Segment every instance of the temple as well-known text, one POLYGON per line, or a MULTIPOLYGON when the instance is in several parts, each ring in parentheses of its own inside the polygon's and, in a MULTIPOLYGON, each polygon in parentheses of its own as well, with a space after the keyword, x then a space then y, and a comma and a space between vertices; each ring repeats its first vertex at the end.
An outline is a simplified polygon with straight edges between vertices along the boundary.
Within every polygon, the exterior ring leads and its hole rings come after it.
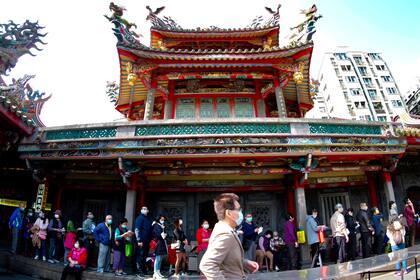
POLYGON ((183 29, 172 18, 159 16, 163 9, 149 10, 148 20, 152 22, 150 47, 140 43, 138 34, 131 30, 134 25, 123 18, 120 10, 107 17, 113 26, 120 63, 120 82, 107 84, 107 93, 117 110, 126 116, 128 121, 98 124, 40 128, 36 133, 22 141, 19 147, 20 157, 28 162, 32 172, 41 178, 40 186, 48 190, 48 200, 54 208, 66 209, 66 217, 79 222, 87 211, 93 211, 99 219, 106 213, 112 213, 116 220, 125 216, 132 222, 141 205, 148 205, 154 214, 163 213, 171 220, 177 217, 184 219, 188 236, 192 239, 202 220, 207 219, 213 225, 216 221, 212 199, 220 192, 234 192, 240 194, 243 211, 253 213, 255 223, 266 228, 281 229, 286 212, 296 214, 299 227, 304 228, 308 207, 319 207, 322 223, 327 223, 336 203, 341 202, 346 207, 357 208, 361 200, 387 210, 387 202, 396 198, 391 175, 407 148, 407 139, 401 132, 401 124, 377 122, 304 119, 305 113, 312 108, 312 98, 316 91, 316 83, 311 83, 309 73, 313 44, 314 24, 320 18, 315 6, 305 11, 303 23, 294 28, 290 42, 280 42, 279 8, 271 13, 268 19, 257 17, 247 28, 227 29, 215 27, 191 29, 183 29))

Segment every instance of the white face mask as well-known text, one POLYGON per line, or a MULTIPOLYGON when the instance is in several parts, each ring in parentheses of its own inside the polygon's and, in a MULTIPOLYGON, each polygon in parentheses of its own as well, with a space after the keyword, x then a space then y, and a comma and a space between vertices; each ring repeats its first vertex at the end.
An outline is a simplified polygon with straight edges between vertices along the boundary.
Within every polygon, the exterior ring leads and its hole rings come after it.
POLYGON ((209 228, 209 224, 203 224, 203 228, 207 230, 209 228))
POLYGON ((179 222, 179 225, 182 225, 183 223, 183 221, 181 219, 179 222))
POLYGON ((141 214, 146 215, 147 215, 149 211, 146 209, 142 209, 141 212, 141 214))
POLYGON ((79 243, 75 243, 74 246, 76 249, 79 249, 80 247, 79 243))
POLYGON ((160 224, 162 224, 163 225, 165 221, 164 220, 160 220, 160 224))
POLYGON ((56 214, 53 216, 57 219, 60 217, 58 216, 60 215, 56 214))

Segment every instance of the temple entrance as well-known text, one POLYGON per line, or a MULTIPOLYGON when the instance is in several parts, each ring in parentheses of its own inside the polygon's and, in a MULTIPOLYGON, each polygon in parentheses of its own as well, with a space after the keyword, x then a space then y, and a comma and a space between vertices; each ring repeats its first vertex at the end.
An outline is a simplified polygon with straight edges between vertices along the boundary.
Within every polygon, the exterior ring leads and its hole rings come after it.
POLYGON ((209 200, 199 204, 199 226, 201 226, 203 220, 207 220, 209 222, 210 228, 214 228, 214 226, 218 221, 216 214, 215 215, 214 209, 213 200, 209 200))

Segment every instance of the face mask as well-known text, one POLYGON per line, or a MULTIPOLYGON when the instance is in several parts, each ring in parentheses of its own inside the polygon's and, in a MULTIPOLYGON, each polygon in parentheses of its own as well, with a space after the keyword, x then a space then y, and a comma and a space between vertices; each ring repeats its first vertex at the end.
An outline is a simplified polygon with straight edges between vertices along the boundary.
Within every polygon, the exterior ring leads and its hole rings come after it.
POLYGON ((313 218, 317 218, 317 214, 312 214, 313 218))
POLYGON ((269 239, 271 238, 271 235, 269 235, 265 236, 269 239))
POLYGON ((203 228, 206 229, 210 228, 209 227, 209 224, 203 224, 203 228))
POLYGON ((127 228, 127 225, 122 225, 122 229, 123 227, 124 229, 127 228))
POLYGON ((33 216, 33 213, 28 213, 28 216, 31 217, 33 216))
POLYGON ((238 213, 238 217, 235 222, 236 222, 237 227, 238 226, 242 224, 244 216, 243 218, 243 215, 242 211, 239 211, 238 213))
POLYGON ((277 239, 279 238, 279 236, 275 236, 272 238, 277 239))
POLYGON ((77 250, 78 249, 80 248, 80 245, 77 243, 75 243, 74 246, 77 250))
POLYGON ((58 216, 60 215, 56 214, 53 216, 57 219, 60 217, 58 216))
POLYGON ((112 218, 111 220, 107 220, 107 224, 110 225, 112 224, 112 218))
POLYGON ((395 209, 397 208, 397 205, 396 204, 392 204, 392 208, 395 209))
POLYGON ((89 215, 87 216, 89 219, 93 219, 95 217, 93 215, 89 215))
POLYGON ((253 217, 247 217, 246 220, 247 222, 251 223, 253 221, 253 217))
POLYGON ((141 214, 146 215, 148 214, 148 210, 146 209, 142 209, 141 212, 141 214))
POLYGON ((39 216, 40 218, 44 218, 44 214, 42 213, 40 213, 39 216))
POLYGON ((162 224, 163 225, 165 221, 164 220, 160 220, 160 224, 162 224))
POLYGON ((20 212, 21 210, 23 213, 24 209, 25 208, 20 208, 20 212))
POLYGON ((179 225, 182 225, 183 223, 183 221, 181 219, 179 222, 179 225))

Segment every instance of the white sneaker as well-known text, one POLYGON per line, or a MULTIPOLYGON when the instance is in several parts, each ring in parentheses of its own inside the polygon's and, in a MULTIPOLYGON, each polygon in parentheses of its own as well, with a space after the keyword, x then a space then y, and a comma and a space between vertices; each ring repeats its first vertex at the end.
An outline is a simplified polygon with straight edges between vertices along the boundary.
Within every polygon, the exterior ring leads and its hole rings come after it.
POLYGON ((153 279, 159 280, 164 279, 166 278, 164 276, 159 273, 161 272, 157 272, 153 274, 153 279))
POLYGON ((39 256, 37 254, 34 258, 34 260, 38 260, 39 258, 39 256))
POLYGON ((54 264, 55 263, 53 259, 48 259, 48 262, 52 264, 54 264))
POLYGON ((46 261, 47 260, 45 256, 41 258, 43 259, 41 260, 46 261))

